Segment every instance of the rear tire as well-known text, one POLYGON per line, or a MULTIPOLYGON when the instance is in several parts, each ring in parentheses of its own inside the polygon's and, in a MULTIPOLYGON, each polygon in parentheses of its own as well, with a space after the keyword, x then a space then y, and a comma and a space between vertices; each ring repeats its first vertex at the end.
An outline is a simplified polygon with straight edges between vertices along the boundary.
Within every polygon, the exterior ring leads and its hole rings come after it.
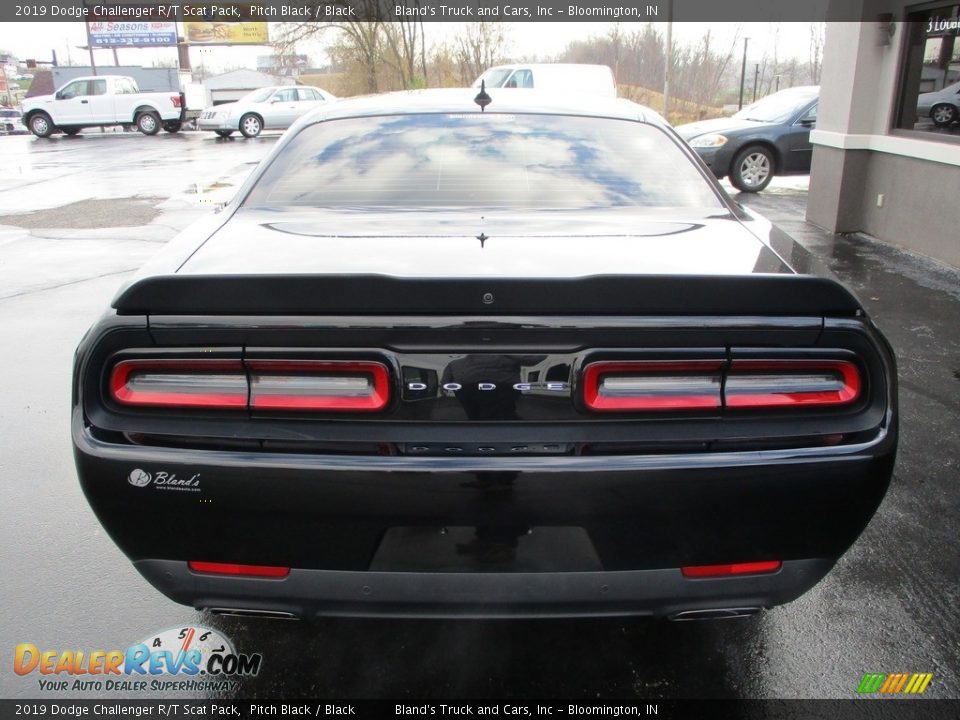
POLYGON ((180 131, 182 127, 182 121, 169 121, 163 123, 163 130, 168 133, 176 133, 180 131))
POLYGON ((145 135, 156 135, 159 131, 161 127, 161 122, 157 113, 152 111, 146 111, 138 114, 135 120, 136 126, 139 131, 145 135))
POLYGON ((216 130, 215 133, 217 135, 221 138, 226 139, 230 137, 234 132, 231 130, 216 130))
POLYGON ((931 110, 930 116, 934 124, 938 127, 947 127, 957 120, 957 107, 947 103, 943 103, 934 106, 931 110))
POLYGON ((775 163, 774 156, 770 150, 762 146, 754 145, 743 149, 735 157, 732 163, 729 176, 731 184, 739 191, 753 193, 761 191, 767 187, 773 178, 775 163))
POLYGON ((255 138, 260 134, 263 128, 263 122, 260 117, 252 113, 248 113, 240 119, 239 128, 241 133, 247 138, 255 138))
POLYGON ((50 116, 43 112, 39 112, 31 116, 28 122, 29 129, 36 137, 47 138, 54 132, 54 126, 50 116))

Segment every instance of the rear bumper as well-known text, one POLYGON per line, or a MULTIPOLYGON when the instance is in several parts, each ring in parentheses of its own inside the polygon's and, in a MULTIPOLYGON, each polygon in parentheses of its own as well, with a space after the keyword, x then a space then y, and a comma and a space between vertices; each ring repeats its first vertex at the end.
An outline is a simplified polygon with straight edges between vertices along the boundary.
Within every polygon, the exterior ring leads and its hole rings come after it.
POLYGON ((387 457, 215 451, 123 445, 96 438, 74 409, 73 434, 79 479, 89 502, 111 537, 155 586, 176 601, 198 607, 249 608, 289 612, 295 615, 451 615, 474 616, 672 614, 688 610, 728 607, 765 607, 792 600, 817 582, 863 530, 884 495, 892 473, 896 435, 883 429, 872 441, 856 445, 769 451, 632 456, 450 457, 387 457), (690 581, 680 574, 680 567, 781 559, 782 570, 771 575, 690 581), (200 575, 187 570, 189 560, 291 567, 291 574, 283 581, 200 575), (156 485, 156 479, 174 477, 189 485, 156 485))
POLYGON ((184 561, 140 560, 134 566, 152 585, 175 601, 201 609, 278 613, 303 619, 320 616, 508 618, 646 615, 676 617, 708 610, 728 610, 739 615, 791 601, 811 588, 834 566, 832 559, 786 561, 778 572, 765 575, 719 579, 686 579, 679 569, 666 569, 608 572, 526 573, 434 573, 360 572, 293 569, 285 579, 275 580, 202 575, 192 572, 184 561))

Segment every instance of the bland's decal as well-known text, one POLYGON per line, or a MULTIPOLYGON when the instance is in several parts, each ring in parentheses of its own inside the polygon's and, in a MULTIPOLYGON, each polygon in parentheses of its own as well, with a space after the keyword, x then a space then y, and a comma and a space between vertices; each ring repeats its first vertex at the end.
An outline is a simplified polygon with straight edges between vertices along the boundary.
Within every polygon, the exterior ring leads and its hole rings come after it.
POLYGON ((130 484, 136 487, 144 487, 151 486, 155 489, 162 490, 171 490, 195 492, 201 492, 200 481, 200 474, 196 473, 188 478, 182 478, 173 473, 165 471, 157 471, 152 474, 142 469, 138 468, 131 471, 127 479, 130 484))

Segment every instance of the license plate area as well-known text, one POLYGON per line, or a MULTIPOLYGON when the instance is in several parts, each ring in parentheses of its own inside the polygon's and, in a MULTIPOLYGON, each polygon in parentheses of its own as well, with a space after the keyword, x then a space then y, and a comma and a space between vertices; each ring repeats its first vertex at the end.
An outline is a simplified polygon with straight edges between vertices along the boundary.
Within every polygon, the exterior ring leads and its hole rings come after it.
POLYGON ((395 572, 585 572, 603 570, 602 564, 586 529, 581 527, 471 526, 431 527, 408 526, 390 528, 385 533, 370 565, 370 571, 395 572))
POLYGON ((469 443, 453 442, 451 443, 413 443, 399 444, 398 448, 401 454, 407 455, 430 456, 514 456, 537 455, 570 455, 575 454, 575 443, 542 443, 538 442, 526 443, 522 442, 506 443, 469 443))

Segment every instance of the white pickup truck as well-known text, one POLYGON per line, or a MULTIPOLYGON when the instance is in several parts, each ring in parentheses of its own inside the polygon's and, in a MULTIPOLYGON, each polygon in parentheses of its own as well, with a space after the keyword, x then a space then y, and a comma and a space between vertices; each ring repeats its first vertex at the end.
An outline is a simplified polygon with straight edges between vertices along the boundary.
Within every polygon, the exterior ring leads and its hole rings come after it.
POLYGON ((22 105, 24 123, 37 137, 48 137, 58 131, 72 136, 85 127, 115 125, 135 125, 139 131, 147 135, 155 135, 161 128, 172 133, 180 130, 184 111, 184 98, 176 91, 154 92, 140 92, 134 79, 124 76, 102 75, 77 78, 66 83, 52 95, 36 96, 25 100, 22 105))

